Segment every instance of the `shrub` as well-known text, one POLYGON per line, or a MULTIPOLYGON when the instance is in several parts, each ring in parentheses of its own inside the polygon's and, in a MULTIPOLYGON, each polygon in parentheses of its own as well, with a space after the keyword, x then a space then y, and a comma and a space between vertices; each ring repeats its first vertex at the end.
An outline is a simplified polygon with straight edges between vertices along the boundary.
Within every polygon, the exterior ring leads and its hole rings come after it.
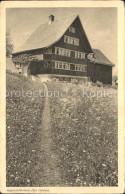
POLYGON ((96 85, 99 87, 103 87, 103 83, 98 81, 97 80, 96 85))

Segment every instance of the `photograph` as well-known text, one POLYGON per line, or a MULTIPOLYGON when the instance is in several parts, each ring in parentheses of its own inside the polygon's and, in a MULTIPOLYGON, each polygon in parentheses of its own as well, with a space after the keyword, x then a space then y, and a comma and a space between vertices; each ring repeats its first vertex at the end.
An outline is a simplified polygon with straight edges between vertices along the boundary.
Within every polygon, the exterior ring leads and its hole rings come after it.
MULTIPOLYGON (((119 94, 118 90, 120 83, 119 73, 119 38, 118 34, 119 26, 119 20, 118 8, 114 6, 64 6, 60 4, 55 6, 43 6, 39 7, 34 5, 24 7, 18 6, 6 7, 5 12, 5 53, 6 57, 5 68, 5 106, 6 104, 5 135, 6 159, 5 186, 10 192, 14 191, 18 193, 23 192, 18 188, 23 188, 25 193, 29 187, 34 189, 34 193, 38 192, 52 193, 51 188, 62 188, 59 193, 63 193, 63 189, 69 194, 68 188, 80 188, 83 194, 85 188, 109 188, 119 188, 119 123, 119 94), (47 188, 44 190, 35 190, 35 188, 47 188)), ((32 194, 33 190, 29 190, 32 194)))

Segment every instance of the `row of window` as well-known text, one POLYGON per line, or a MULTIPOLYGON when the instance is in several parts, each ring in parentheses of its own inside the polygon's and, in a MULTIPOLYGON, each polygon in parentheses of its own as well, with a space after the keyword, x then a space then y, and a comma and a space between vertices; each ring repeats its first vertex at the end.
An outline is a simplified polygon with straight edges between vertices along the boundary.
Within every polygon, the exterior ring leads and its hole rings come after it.
POLYGON ((55 65, 55 67, 53 68, 57 69, 61 69, 70 70, 70 64, 65 62, 57 62, 56 60, 55 65))
POLYGON ((79 71, 83 71, 83 72, 87 71, 87 66, 82 64, 70 64, 66 62, 56 61, 55 60, 55 64, 54 68, 57 69, 71 70, 79 71))
POLYGON ((55 48, 55 54, 65 56, 77 58, 81 59, 85 59, 85 53, 77 51, 74 51, 67 49, 56 47, 55 48))
POLYGON ((84 59, 85 59, 86 54, 78 51, 74 51, 75 53, 75 58, 84 59))
POLYGON ((64 38, 64 42, 70 44, 74 45, 79 46, 79 39, 71 37, 65 35, 64 38))
POLYGON ((76 64, 75 66, 75 70, 78 71, 86 71, 87 70, 87 66, 86 65, 76 64))
POLYGON ((62 48, 56 47, 55 48, 55 54, 60 55, 66 56, 70 57, 70 50, 62 48))

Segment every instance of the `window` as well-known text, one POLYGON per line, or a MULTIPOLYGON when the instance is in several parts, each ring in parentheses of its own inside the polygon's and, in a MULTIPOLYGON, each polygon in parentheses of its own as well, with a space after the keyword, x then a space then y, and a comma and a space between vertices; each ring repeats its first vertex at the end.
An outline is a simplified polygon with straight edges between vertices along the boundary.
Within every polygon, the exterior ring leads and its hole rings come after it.
POLYGON ((58 62, 55 62, 55 67, 57 70, 58 66, 58 62))
POLYGON ((68 41, 69 42, 67 43, 72 44, 71 42, 71 38, 69 36, 68 41))
POLYGON ((75 28, 73 27, 69 27, 69 32, 75 33, 75 28))
POLYGON ((92 58, 94 58, 94 53, 89 53, 88 57, 89 56, 92 58))
POLYGON ((67 52, 66 53, 66 49, 64 49, 64 56, 66 56, 67 52))
POLYGON ((55 65, 54 68, 57 69, 61 69, 70 70, 70 64, 65 62, 61 62, 55 61, 55 65))
POLYGON ((59 54, 59 48, 56 47, 55 50, 55 54, 59 54))
POLYGON ((85 53, 77 51, 75 51, 63 48, 55 47, 55 54, 69 57, 77 58, 81 59, 85 59, 86 55, 85 53))
POLYGON ((70 57, 70 50, 62 48, 60 48, 56 47, 55 50, 55 54, 62 55, 62 56, 66 56, 70 57))
POLYGON ((59 62, 58 64, 58 68, 61 69, 62 69, 62 62, 59 62))
POLYGON ((66 51, 66 55, 64 56, 69 56, 70 58, 70 50, 67 49, 66 51))
POLYGON ((78 58, 78 52, 76 50, 75 54, 75 58, 78 58))
POLYGON ((66 36, 64 36, 64 42, 67 43, 68 43, 68 37, 66 36))
POLYGON ((85 53, 81 53, 81 58, 84 59, 85 59, 85 53))
POLYGON ((84 65, 83 64, 82 69, 83 72, 86 71, 86 66, 84 65))
POLYGON ((79 46, 79 39, 75 39, 75 45, 79 46))
POLYGON ((78 58, 81 58, 81 54, 82 53, 78 52, 78 58))
POLYGON ((51 47, 46 49, 46 54, 51 54, 52 52, 52 48, 51 47))
POLYGON ((70 70, 70 64, 68 64, 68 70, 70 70))
POLYGON ((66 65, 68 64, 64 63, 63 64, 63 68, 66 69, 66 65))
POLYGON ((79 46, 79 39, 67 36, 64 36, 64 42, 70 44, 74 45, 79 46))
POLYGON ((68 70, 70 69, 69 66, 70 68, 69 64, 64 62, 63 65, 63 69, 68 70))
POLYGON ((87 66, 86 65, 76 64, 75 67, 76 72, 77 71, 81 71, 85 72, 87 70, 87 66))
POLYGON ((80 52, 76 51, 75 52, 75 58, 85 59, 85 53, 80 52))
POLYGON ((62 55, 63 55, 63 49, 60 48, 59 50, 59 54, 62 55))
POLYGON ((71 70, 74 71, 83 71, 83 72, 87 71, 87 66, 83 64, 70 64, 66 62, 56 61, 55 60, 55 64, 54 68, 57 69, 71 70))

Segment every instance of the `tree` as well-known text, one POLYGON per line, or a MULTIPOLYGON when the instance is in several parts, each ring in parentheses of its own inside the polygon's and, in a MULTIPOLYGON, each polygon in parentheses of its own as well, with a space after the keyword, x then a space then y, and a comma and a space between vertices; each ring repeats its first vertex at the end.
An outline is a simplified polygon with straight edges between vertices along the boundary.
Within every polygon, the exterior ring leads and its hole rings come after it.
POLYGON ((6 32, 6 56, 9 57, 10 57, 13 51, 13 46, 12 41, 10 36, 10 32, 8 32, 10 31, 6 32))

